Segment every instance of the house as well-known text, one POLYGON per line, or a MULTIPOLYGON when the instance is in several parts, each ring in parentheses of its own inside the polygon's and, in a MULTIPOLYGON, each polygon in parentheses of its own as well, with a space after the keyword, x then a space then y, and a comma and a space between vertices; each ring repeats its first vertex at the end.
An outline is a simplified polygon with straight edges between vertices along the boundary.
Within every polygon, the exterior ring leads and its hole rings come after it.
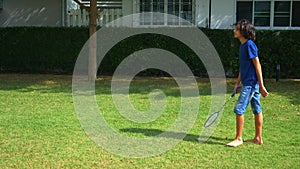
MULTIPOLYGON (((245 18, 253 22, 257 29, 285 29, 289 30, 294 29, 300 30, 300 0, 97 0, 99 8, 105 9, 99 15, 97 24, 102 25, 120 17, 136 13, 151 12, 159 12, 166 13, 178 16, 187 20, 199 27, 206 27, 214 29, 231 29, 233 24, 241 18, 245 18)), ((83 8, 89 5, 89 0, 4 0, 0 0, 0 6, 2 3, 2 9, 0 9, 0 26, 80 26, 88 24, 88 12, 83 8), (81 4, 81 10, 79 7, 78 3, 81 4)), ((179 25, 175 21, 164 19, 161 25, 174 26, 179 25)), ((151 22, 142 22, 139 24, 151 25, 151 22)))

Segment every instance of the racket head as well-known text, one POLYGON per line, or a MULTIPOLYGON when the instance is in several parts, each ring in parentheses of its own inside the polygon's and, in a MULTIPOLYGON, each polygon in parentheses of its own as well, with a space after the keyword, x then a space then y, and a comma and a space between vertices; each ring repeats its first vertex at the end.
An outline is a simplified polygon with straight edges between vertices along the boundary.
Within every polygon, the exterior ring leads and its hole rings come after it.
POLYGON ((215 112, 210 115, 206 120, 204 124, 204 127, 207 128, 211 126, 218 118, 220 112, 218 111, 219 112, 215 112))

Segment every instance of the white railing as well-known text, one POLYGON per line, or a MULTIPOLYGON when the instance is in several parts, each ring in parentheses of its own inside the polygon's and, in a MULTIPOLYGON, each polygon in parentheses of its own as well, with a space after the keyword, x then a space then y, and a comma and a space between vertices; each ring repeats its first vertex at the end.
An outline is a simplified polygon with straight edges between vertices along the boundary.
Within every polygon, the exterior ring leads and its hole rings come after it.
MULTIPOLYGON (((68 13, 67 21, 67 25, 70 26, 88 26, 89 22, 89 14, 86 10, 82 9, 71 9, 68 13)), ((102 26, 108 23, 121 17, 122 17, 122 9, 104 9, 99 15, 97 21, 97 25, 102 26)))

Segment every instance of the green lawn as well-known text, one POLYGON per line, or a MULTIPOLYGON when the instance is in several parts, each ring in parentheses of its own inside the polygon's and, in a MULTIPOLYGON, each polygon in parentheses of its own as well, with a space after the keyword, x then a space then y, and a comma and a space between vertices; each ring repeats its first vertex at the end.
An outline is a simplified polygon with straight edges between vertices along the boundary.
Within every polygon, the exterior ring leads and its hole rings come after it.
MULTIPOLYGON (((0 80, 0 168, 300 168, 300 80, 282 80, 277 83, 273 80, 266 80, 266 85, 270 93, 269 97, 261 100, 264 110, 264 125, 263 129, 264 145, 260 146, 248 143, 236 148, 230 148, 223 146, 233 139, 235 134, 235 117, 232 111, 236 97, 224 109, 222 119, 218 127, 206 144, 199 144, 197 140, 209 108, 210 98, 210 82, 206 79, 198 79, 199 88, 201 93, 200 111, 195 124, 184 140, 171 150, 163 154, 147 158, 125 158, 111 154, 98 146, 88 138, 80 125, 73 107, 71 76, 41 75, 30 75, 2 74, 0 80)), ((167 96, 168 104, 164 113, 156 121, 145 124, 136 124, 127 120, 119 115, 113 104, 110 92, 110 79, 106 78, 96 82, 96 98, 100 109, 111 126, 122 134, 134 137, 147 137, 155 135, 167 129, 174 121, 179 110, 178 106, 180 102, 179 92, 175 82, 170 79, 146 78, 139 78, 132 82, 130 89, 131 93, 130 97, 135 107, 140 110, 145 110, 149 109, 148 92, 158 86, 162 87, 167 96)), ((245 118, 244 139, 252 138, 254 134, 254 120, 250 108, 248 108, 245 118)), ((228 79, 228 98, 233 87, 234 79, 228 79)))

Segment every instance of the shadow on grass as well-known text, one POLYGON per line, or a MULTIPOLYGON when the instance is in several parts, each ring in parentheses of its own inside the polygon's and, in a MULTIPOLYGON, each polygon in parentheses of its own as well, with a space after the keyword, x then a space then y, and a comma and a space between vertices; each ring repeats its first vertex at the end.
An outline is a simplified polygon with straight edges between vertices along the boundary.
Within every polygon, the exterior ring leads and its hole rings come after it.
POLYGON ((23 93, 37 91, 41 93, 72 93, 72 76, 68 75, 59 75, 39 74, 0 74, 0 90, 7 91, 25 92, 23 93))
MULTIPOLYGON (((41 93, 72 93, 72 76, 68 75, 44 75, 40 74, 36 75, 24 74, 0 74, 0 90, 6 91, 29 92, 37 91, 41 93)), ((180 90, 175 80, 171 78, 157 77, 138 77, 133 80, 130 84, 129 94, 142 94, 146 95, 155 89, 161 89, 168 96, 181 97, 180 90)), ((97 79, 95 83, 95 89, 96 95, 111 95, 111 77, 106 77, 97 79)), ((198 84, 199 89, 200 95, 211 95, 210 82, 207 78, 203 78, 205 79, 200 79, 200 83, 198 80, 198 84)), ((188 93, 187 97, 198 97, 199 93, 195 93, 190 89, 184 89, 186 93, 188 93)), ((123 91, 119 87, 117 93, 118 94, 127 94, 125 86, 123 91)), ((187 86, 190 84, 186 84, 187 86)))
MULTIPOLYGON (((157 129, 151 129, 133 128, 123 128, 125 129, 120 129, 121 132, 138 133, 142 134, 146 136, 151 137, 157 136, 162 133, 164 132, 166 133, 166 137, 177 139, 181 137, 180 136, 184 135, 186 133, 174 132, 167 132, 157 129)), ((224 145, 225 145, 224 141, 228 139, 227 138, 223 138, 211 136, 204 144, 224 145)), ((199 135, 190 134, 186 134, 186 135, 183 140, 184 141, 199 143, 199 135)))
MULTIPOLYGON (((72 75, 62 75, 38 74, 34 75, 28 74, 0 74, 0 90, 7 91, 28 92, 37 91, 41 93, 72 93, 72 75)), ((147 77, 138 78, 131 84, 130 89, 130 93, 144 94, 146 95, 154 89, 160 89, 164 91, 167 96, 180 97, 180 91, 174 79, 159 77, 155 78, 147 77)), ((276 81, 271 79, 265 79, 266 85, 269 92, 278 95, 283 96, 288 99, 289 103, 296 105, 300 105, 300 79, 282 79, 278 82, 274 82, 276 81)), ((104 94, 111 95, 111 77, 106 77, 96 81, 96 94, 99 95, 104 94)), ((208 78, 201 78, 197 79, 200 95, 201 96, 211 95, 210 82, 208 78)), ((236 79, 227 79, 227 93, 230 94, 233 89, 236 79)))

